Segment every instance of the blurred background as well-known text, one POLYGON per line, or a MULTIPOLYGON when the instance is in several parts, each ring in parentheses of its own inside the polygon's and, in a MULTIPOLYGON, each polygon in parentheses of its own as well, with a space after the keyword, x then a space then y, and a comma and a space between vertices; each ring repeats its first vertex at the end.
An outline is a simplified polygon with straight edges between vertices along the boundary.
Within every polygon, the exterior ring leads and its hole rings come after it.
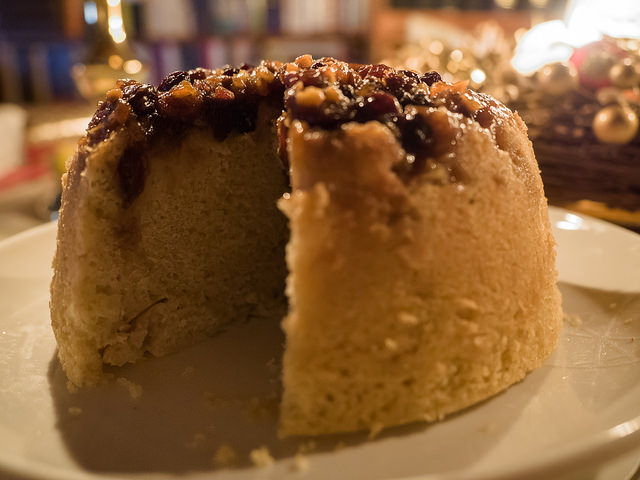
POLYGON ((583 199, 606 209, 609 218, 632 227, 640 225, 640 144, 637 137, 638 113, 640 1, 631 0, 298 0, 2 0, 0 7, 0 239, 56 217, 60 175, 100 98, 121 77, 157 84, 168 73, 200 66, 211 68, 244 63, 257 64, 262 58, 289 61, 304 52, 362 63, 384 63, 417 71, 438 70, 447 81, 469 80, 472 87, 492 94, 527 117, 537 157, 555 157, 540 166, 548 174, 552 203, 572 206, 583 199), (557 157, 566 157, 577 143, 589 145, 589 156, 602 155, 609 159, 605 170, 591 166, 579 181, 565 178, 575 170, 575 158, 558 166, 557 157), (593 181, 615 170, 608 192, 595 192, 593 181), (554 99, 576 98, 560 109, 554 99), (623 159, 620 166, 609 160, 619 153, 623 159), (584 108, 579 120, 570 112, 584 108), (567 184, 580 186, 569 195, 567 184), (614 106, 609 116, 601 112, 614 106), (620 188, 620 178, 628 179, 620 188))

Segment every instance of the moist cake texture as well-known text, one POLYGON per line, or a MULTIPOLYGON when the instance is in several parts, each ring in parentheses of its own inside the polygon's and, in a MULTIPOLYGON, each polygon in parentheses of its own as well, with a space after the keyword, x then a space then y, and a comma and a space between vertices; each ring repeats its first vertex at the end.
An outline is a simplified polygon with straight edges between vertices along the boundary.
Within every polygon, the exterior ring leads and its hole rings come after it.
POLYGON ((290 63, 263 61, 259 66, 171 73, 158 87, 122 80, 99 106, 65 176, 51 295, 52 324, 58 343, 60 361, 72 384, 93 386, 104 379, 103 366, 137 361, 145 355, 164 355, 216 332, 228 322, 257 317, 282 316, 286 339, 282 378, 281 430, 284 435, 311 435, 380 428, 420 420, 432 421, 486 398, 518 381, 547 358, 557 343, 562 315, 556 281, 554 246, 542 183, 525 127, 520 118, 491 97, 468 90, 465 83, 447 84, 434 72, 420 74, 379 65, 359 65, 305 55, 290 63))

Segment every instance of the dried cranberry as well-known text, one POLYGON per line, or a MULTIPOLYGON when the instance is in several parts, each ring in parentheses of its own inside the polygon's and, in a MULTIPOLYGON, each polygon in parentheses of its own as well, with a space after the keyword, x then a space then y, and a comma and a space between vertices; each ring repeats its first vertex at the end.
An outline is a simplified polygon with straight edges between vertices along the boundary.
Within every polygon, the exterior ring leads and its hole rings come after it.
POLYGON ((410 78, 400 74, 395 73, 389 75, 384 78, 384 83, 387 90, 391 93, 397 97, 401 97, 404 94, 409 92, 416 84, 414 80, 410 78))
POLYGON ((221 83, 222 86, 227 89, 231 89, 233 84, 233 78, 229 76, 225 76, 227 77, 222 78, 221 83))
POLYGON ((345 84, 340 84, 339 87, 341 91, 347 98, 351 99, 355 98, 356 94, 355 93, 355 88, 352 84, 344 83, 345 84))
POLYGON ((377 91, 365 98, 360 102, 358 104, 358 111, 355 118, 359 121, 365 122, 371 120, 390 114, 399 114, 401 107, 396 98, 392 95, 386 92, 381 91, 377 91))
POLYGON ((418 82, 420 81, 420 75, 417 73, 410 70, 400 70, 400 74, 401 73, 407 77, 408 77, 418 82))
MULTIPOLYGON (((417 90, 417 91, 410 95, 410 100, 410 104, 420 106, 429 106, 434 104, 431 99, 425 91, 421 90, 417 90)), ((401 99, 400 102, 405 107, 408 103, 403 103, 403 99, 401 99)))
POLYGON ((359 67, 355 69, 362 77, 372 76, 378 78, 383 78, 387 71, 391 70, 391 67, 383 64, 375 64, 371 65, 364 65, 359 67))
POLYGON ((292 86, 299 80, 300 76, 299 72, 295 71, 285 71, 282 75, 281 81, 283 84, 285 88, 290 88, 292 86))
POLYGON ((184 71, 177 71, 170 74, 162 80, 158 88, 158 91, 163 92, 169 91, 173 87, 188 78, 189 76, 188 72, 184 71))
POLYGON ((443 81, 439 73, 434 71, 433 71, 425 73, 421 76, 421 80, 429 86, 437 82, 443 81))
POLYGON ((425 119, 420 115, 414 116, 405 116, 400 127, 403 147, 409 152, 416 156, 416 161, 423 159, 428 155, 434 141, 432 129, 425 119))
POLYGON ((124 99, 128 102, 136 115, 141 116, 150 115, 156 113, 157 103, 157 93, 154 87, 149 84, 135 84, 126 86, 123 90, 124 99))
POLYGON ((347 101, 343 102, 331 103, 320 106, 307 106, 298 104, 295 96, 292 92, 287 94, 285 101, 285 106, 292 118, 301 120, 306 122, 313 126, 320 126, 327 129, 336 128, 343 123, 353 120, 355 113, 352 103, 347 101))
POLYGON ((490 107, 486 106, 476 111, 474 116, 476 121, 484 128, 489 128, 493 122, 494 118, 490 107))
POLYGON ((90 130, 95 127, 103 123, 108 117, 114 109, 116 105, 116 101, 100 101, 97 109, 89 123, 88 128, 90 130))
POLYGON ((119 161, 117 168, 121 188, 125 202, 129 203, 137 197, 143 190, 147 171, 147 159, 144 153, 143 144, 136 144, 127 148, 122 155, 119 161))
POLYGON ((226 65, 223 69, 222 74, 226 76, 232 76, 236 75, 239 71, 239 69, 228 65, 226 65))
POLYGON ((188 78, 191 83, 195 82, 197 80, 201 80, 207 77, 210 73, 210 71, 204 68, 199 67, 195 69, 190 71, 188 75, 188 78))
POLYGON ((325 80, 320 71, 316 70, 308 70, 304 70, 300 76, 300 80, 302 81, 305 86, 310 86, 321 87, 325 84, 325 80))
POLYGON ((246 133, 255 130, 256 126, 258 109, 258 105, 257 101, 248 100, 240 103, 234 110, 234 114, 232 117, 233 123, 233 127, 241 133, 246 133))

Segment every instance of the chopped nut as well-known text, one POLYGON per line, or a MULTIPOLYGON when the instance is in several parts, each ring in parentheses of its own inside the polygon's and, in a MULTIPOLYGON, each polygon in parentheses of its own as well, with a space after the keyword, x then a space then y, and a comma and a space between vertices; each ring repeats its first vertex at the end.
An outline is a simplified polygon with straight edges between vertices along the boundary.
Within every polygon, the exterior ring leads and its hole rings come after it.
POLYGON ((482 109, 482 105, 471 96, 467 92, 460 97, 460 102, 468 111, 472 113, 482 109))
POLYGON ((332 102, 336 102, 340 100, 342 95, 342 93, 337 88, 333 86, 328 87, 324 89, 325 98, 328 100, 332 102))
POLYGON ((252 450, 249 455, 251 460, 256 467, 262 468, 270 466, 274 463, 274 460, 266 446, 262 446, 252 450))
POLYGON ((313 59, 311 55, 310 54, 306 54, 300 56, 295 59, 295 63, 299 66, 303 68, 310 68, 313 63, 313 59))
POLYGON ((191 83, 185 80, 183 80, 178 84, 171 88, 170 93, 175 98, 181 98, 195 96, 197 93, 191 83))
POLYGON ((113 128, 117 126, 122 125, 126 122, 131 112, 131 108, 128 104, 118 100, 117 106, 111 114, 109 118, 109 127, 113 128))
POLYGON ((322 74, 330 83, 334 83, 336 80, 336 71, 334 68, 330 67, 323 67, 319 69, 322 73, 322 74))
POLYGON ((197 90, 188 81, 183 80, 168 91, 159 95, 158 100, 161 113, 170 117, 187 117, 195 113, 201 100, 201 93, 197 90))
POLYGON ((235 94, 230 90, 226 88, 221 86, 217 86, 214 92, 214 98, 217 100, 227 101, 231 101, 235 99, 235 94))
POLYGON ((118 88, 114 88, 109 90, 106 92, 106 97, 108 101, 114 101, 122 98, 123 94, 122 90, 118 88))
POLYGON ((305 88, 296 95, 296 99, 299 105, 307 107, 318 107, 324 102, 325 98, 325 94, 323 90, 317 87, 311 86, 305 88))

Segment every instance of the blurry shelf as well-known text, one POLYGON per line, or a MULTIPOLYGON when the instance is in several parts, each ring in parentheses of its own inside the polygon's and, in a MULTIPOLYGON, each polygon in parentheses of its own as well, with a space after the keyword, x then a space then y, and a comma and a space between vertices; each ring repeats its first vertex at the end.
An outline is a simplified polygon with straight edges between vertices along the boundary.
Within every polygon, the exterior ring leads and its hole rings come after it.
POLYGON ((415 31, 421 23, 453 27, 469 32, 481 23, 489 21, 498 23, 509 37, 521 28, 530 28, 532 24, 532 13, 528 11, 512 10, 492 10, 488 11, 443 9, 438 10, 394 8, 382 5, 372 11, 370 45, 371 60, 375 62, 388 55, 390 50, 399 44, 406 42, 409 36, 415 35, 415 31))

